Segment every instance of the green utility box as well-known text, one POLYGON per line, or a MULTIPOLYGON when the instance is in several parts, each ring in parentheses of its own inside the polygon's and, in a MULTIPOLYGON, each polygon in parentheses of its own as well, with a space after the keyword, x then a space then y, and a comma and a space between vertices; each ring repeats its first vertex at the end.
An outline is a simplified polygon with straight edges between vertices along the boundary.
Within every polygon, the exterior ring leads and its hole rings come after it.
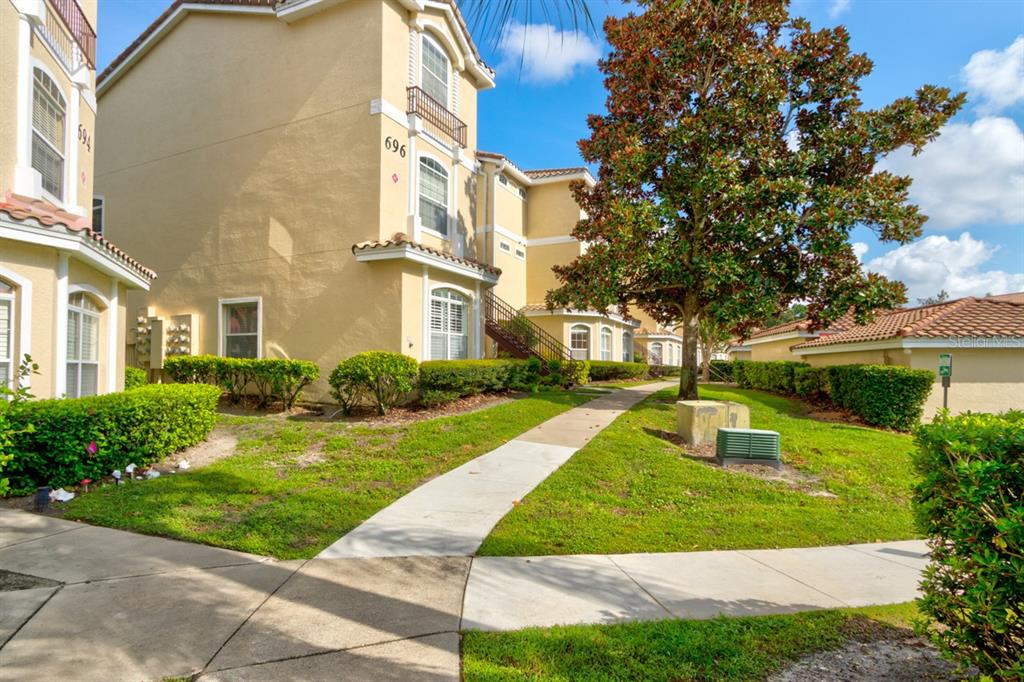
POLYGON ((716 455, 719 464, 725 466, 733 464, 757 464, 781 468, 780 449, 780 436, 778 432, 755 429, 719 428, 717 432, 716 455))

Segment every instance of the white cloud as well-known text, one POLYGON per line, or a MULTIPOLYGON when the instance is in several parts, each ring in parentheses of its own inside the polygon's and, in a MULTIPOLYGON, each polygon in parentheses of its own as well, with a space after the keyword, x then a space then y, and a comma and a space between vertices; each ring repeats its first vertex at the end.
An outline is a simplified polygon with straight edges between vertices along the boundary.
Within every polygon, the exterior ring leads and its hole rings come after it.
POLYGON ((499 50, 502 56, 501 68, 518 71, 521 66, 521 76, 524 81, 539 83, 555 83, 568 80, 579 66, 594 65, 600 56, 600 50, 597 44, 582 32, 560 31, 550 24, 525 24, 514 22, 504 31, 499 44, 499 50))
POLYGON ((1019 225, 1024 223, 1024 134, 1013 119, 1002 117, 983 117, 972 123, 950 123, 943 127, 940 137, 928 145, 920 155, 913 157, 908 147, 898 150, 882 161, 878 167, 902 175, 910 175, 914 180, 910 190, 910 197, 930 219, 925 228, 951 229, 973 224, 1000 224, 1019 225))
POLYGON ((995 270, 982 271, 981 266, 990 260, 999 247, 972 238, 969 232, 964 232, 954 241, 943 235, 930 235, 916 242, 901 246, 866 263, 866 269, 903 282, 908 286, 908 301, 913 302, 918 298, 930 297, 942 290, 948 291, 951 298, 967 296, 982 296, 987 293, 998 294, 1024 290, 1024 273, 1011 273, 995 270))
POLYGON ((968 88, 970 98, 983 113, 994 113, 1024 101, 1024 36, 1020 36, 1005 50, 984 50, 974 53, 967 64, 961 71, 961 78, 968 88))
POLYGON ((830 18, 834 19, 847 11, 852 3, 852 0, 833 0, 829 9, 829 14, 830 18))
POLYGON ((859 261, 863 261, 863 256, 868 252, 869 248, 868 244, 861 242, 855 242, 851 245, 855 255, 859 261))

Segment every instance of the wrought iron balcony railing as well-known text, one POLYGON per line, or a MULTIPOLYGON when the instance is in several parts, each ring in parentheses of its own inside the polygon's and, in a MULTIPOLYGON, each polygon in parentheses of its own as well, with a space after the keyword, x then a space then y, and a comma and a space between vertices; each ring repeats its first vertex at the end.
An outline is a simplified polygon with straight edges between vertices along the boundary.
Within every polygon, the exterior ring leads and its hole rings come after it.
POLYGON ((83 61, 91 68, 95 68, 96 34, 76 0, 46 0, 47 15, 43 27, 47 38, 69 68, 74 69, 83 61), (54 20, 53 13, 56 13, 77 49, 75 50, 54 20))
POLYGON ((461 147, 465 148, 467 143, 467 125, 463 122, 443 105, 431 97, 418 86, 411 86, 407 88, 408 98, 407 113, 419 116, 425 123, 431 133, 444 135, 461 147))

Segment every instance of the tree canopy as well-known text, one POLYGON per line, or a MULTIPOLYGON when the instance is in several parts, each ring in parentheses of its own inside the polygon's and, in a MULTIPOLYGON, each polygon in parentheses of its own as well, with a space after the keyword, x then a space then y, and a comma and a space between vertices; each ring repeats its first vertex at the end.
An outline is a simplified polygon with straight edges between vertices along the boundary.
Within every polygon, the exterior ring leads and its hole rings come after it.
POLYGON ((604 27, 612 52, 599 65, 605 77, 607 113, 589 116, 590 136, 578 143, 585 161, 600 165, 596 187, 574 184, 574 193, 586 215, 573 232, 589 249, 571 264, 554 268, 561 285, 547 295, 549 306, 600 309, 639 307, 664 324, 682 323, 685 343, 679 396, 696 398, 697 319, 706 319, 741 335, 797 301, 805 303, 811 325, 827 324, 853 307, 860 315, 905 301, 905 286, 863 271, 848 239, 856 224, 870 227, 882 241, 905 243, 917 237, 926 218, 907 198, 911 179, 874 169, 885 154, 908 145, 917 153, 962 105, 964 96, 930 84, 879 109, 864 109, 859 84, 873 69, 867 55, 852 53, 844 26, 814 31, 805 19, 790 17, 785 0, 639 0, 643 12, 606 20, 604 27))

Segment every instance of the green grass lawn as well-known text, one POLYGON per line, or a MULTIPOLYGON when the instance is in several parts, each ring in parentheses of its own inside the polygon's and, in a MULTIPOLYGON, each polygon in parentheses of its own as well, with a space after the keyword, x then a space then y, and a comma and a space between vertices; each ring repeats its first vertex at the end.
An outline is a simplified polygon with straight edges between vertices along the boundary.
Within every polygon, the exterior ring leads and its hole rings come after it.
POLYGON ((494 530, 478 552, 485 555, 523 555, 650 552, 810 546, 916 538, 909 500, 915 477, 911 463, 912 441, 910 436, 844 424, 818 421, 805 417, 803 403, 756 391, 717 386, 700 388, 701 398, 733 400, 750 405, 752 427, 779 431, 784 460, 812 479, 798 489, 786 482, 764 480, 735 470, 727 471, 687 458, 682 449, 664 437, 675 430, 675 388, 654 394, 618 419, 524 499, 494 530), (826 491, 836 497, 814 496, 826 491))
POLYGON ((562 392, 545 392, 470 413, 393 426, 372 427, 348 423, 289 420, 278 417, 221 417, 217 428, 233 432, 239 439, 235 454, 205 467, 152 480, 102 488, 72 501, 65 516, 95 524, 285 558, 310 558, 376 512, 425 481, 498 446, 517 435, 591 397, 562 392))
POLYGON ((709 680, 760 680, 789 662, 811 653, 837 648, 850 641, 874 641, 887 637, 908 635, 905 629, 918 614, 913 603, 890 606, 801 613, 792 615, 732 618, 698 621, 672 620, 611 625, 569 626, 502 633, 465 632, 462 646, 465 682, 507 682, 523 680, 607 682, 709 680))

